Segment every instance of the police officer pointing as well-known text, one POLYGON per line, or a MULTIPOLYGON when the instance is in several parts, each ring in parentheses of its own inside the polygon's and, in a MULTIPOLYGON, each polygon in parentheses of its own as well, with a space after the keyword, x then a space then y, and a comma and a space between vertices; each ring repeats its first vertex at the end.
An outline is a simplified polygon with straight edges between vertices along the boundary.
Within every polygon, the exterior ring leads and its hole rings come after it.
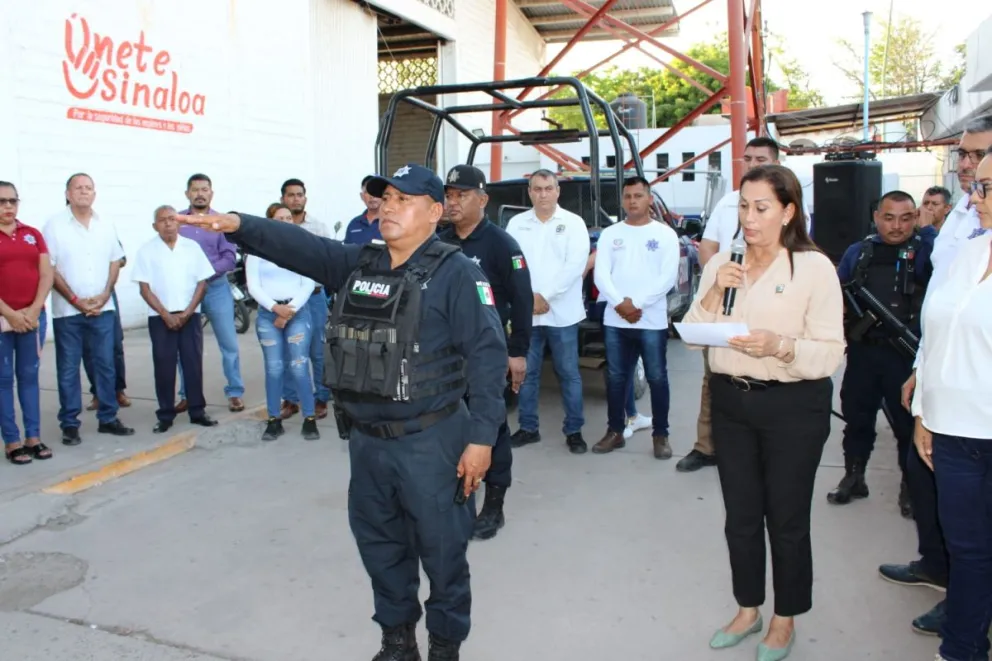
POLYGON ((432 584, 425 617, 430 640, 429 661, 458 661, 460 644, 469 635, 471 598, 466 552, 475 514, 473 497, 491 463, 491 447, 506 416, 503 395, 507 362, 506 344, 490 287, 481 270, 456 248, 437 240, 435 226, 442 213, 443 183, 430 170, 414 164, 398 169, 392 178, 376 177, 367 182, 368 193, 382 199, 379 228, 386 244, 354 246, 315 236, 298 227, 243 214, 179 218, 182 222, 224 232, 246 251, 311 278, 338 294, 329 322, 326 379, 350 429, 351 481, 349 487, 349 520, 363 563, 372 581, 376 622, 383 628, 382 648, 372 661, 421 661, 414 631, 422 613, 418 597, 420 562, 432 584))
POLYGON ((900 388, 912 371, 913 353, 894 347, 895 328, 874 321, 877 317, 851 287, 862 287, 889 311, 897 323, 919 339, 919 317, 926 288, 932 273, 930 258, 936 233, 932 227, 915 228, 918 215, 914 199, 903 191, 892 191, 882 197, 874 217, 877 233, 849 247, 838 265, 839 280, 854 297, 848 297, 845 322, 848 346, 847 365, 841 387, 841 409, 846 422, 843 439, 846 472, 837 487, 828 494, 828 501, 842 506, 855 498, 866 498, 869 493, 865 480, 865 468, 874 445, 878 412, 884 404, 896 437, 903 480, 899 499, 904 515, 910 516, 911 509, 906 480, 907 453, 912 447, 914 420, 900 404, 900 388))
MULTIPOLYGON (((507 342, 512 390, 517 393, 526 373, 526 357, 529 347, 532 323, 533 295, 529 272, 519 245, 507 232, 487 219, 484 212, 488 201, 485 174, 471 165, 457 165, 449 172, 445 183, 446 213, 450 221, 438 234, 445 243, 459 246, 466 255, 481 268, 492 285, 496 308, 505 330, 508 321, 511 329, 507 342)), ((485 478, 486 487, 483 507, 476 520, 473 538, 482 540, 494 537, 505 522, 503 507, 505 493, 511 483, 512 452, 509 427, 504 419, 493 447, 492 465, 485 478)))

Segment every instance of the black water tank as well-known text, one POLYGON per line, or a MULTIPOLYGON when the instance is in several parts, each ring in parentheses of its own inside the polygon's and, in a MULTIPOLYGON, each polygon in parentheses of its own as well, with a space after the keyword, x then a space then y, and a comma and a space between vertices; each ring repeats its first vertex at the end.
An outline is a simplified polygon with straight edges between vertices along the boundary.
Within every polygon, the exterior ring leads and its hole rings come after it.
POLYGON ((611 108, 625 127, 630 130, 644 129, 648 128, 647 113, 647 108, 646 103, 632 93, 628 92, 624 92, 617 97, 614 101, 609 104, 611 108))

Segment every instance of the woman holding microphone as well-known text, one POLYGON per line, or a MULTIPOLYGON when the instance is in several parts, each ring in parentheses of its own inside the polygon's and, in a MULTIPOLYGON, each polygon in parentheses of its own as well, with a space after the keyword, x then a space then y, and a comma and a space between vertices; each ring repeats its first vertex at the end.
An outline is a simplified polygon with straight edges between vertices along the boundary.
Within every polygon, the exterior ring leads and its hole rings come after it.
POLYGON ((921 346, 912 412, 916 419, 915 444, 923 461, 934 471, 938 500, 938 513, 948 553, 950 571, 939 661, 976 661, 989 659, 989 628, 992 621, 992 402, 992 277, 992 156, 986 156, 977 168, 971 196, 982 226, 964 243, 948 271, 927 293, 922 311, 922 326, 926 340, 921 346))
POLYGON ((786 167, 770 165, 752 169, 742 178, 739 208, 740 236, 747 242, 742 265, 730 260, 731 252, 718 253, 705 266, 696 299, 683 321, 687 323, 746 323, 749 335, 732 338, 726 347, 710 347, 712 430, 726 513, 725 531, 730 558, 734 593, 740 608, 733 620, 713 635, 709 645, 716 649, 731 647, 764 629, 759 607, 765 602, 766 568, 765 527, 771 544, 775 608, 767 633, 758 647, 757 661, 780 661, 788 656, 795 642, 794 617, 811 610, 813 573, 810 531, 810 512, 815 476, 830 429, 833 384, 830 378, 842 361, 845 349, 842 294, 835 268, 808 237, 803 210, 802 189, 795 175, 786 167), (736 299, 729 315, 723 315, 724 292, 736 288, 736 299))

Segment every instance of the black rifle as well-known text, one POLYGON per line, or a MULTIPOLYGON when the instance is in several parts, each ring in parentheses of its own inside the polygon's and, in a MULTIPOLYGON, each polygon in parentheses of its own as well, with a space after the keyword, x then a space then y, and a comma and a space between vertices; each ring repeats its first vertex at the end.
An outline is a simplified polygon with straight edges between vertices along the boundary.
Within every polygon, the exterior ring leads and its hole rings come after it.
POLYGON ((919 345, 919 339, 906 325, 901 322, 872 294, 864 286, 851 282, 843 286, 844 297, 850 313, 857 319, 848 330, 848 338, 852 341, 860 341, 868 331, 879 326, 884 330, 889 341, 896 349, 915 359, 919 345))

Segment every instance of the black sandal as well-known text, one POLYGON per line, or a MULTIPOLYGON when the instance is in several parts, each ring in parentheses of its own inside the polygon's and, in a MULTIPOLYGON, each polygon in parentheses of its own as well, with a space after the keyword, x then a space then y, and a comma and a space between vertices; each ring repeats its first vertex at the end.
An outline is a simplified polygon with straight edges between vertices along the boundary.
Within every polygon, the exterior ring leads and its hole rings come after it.
POLYGON ((6 453, 7 458, 10 463, 17 465, 25 465, 32 462, 31 451, 27 448, 22 446, 6 453))
POLYGON ((25 445, 24 447, 33 455, 34 459, 41 460, 46 460, 52 458, 53 454, 51 449, 47 447, 44 443, 39 442, 39 443, 32 445, 25 445))

